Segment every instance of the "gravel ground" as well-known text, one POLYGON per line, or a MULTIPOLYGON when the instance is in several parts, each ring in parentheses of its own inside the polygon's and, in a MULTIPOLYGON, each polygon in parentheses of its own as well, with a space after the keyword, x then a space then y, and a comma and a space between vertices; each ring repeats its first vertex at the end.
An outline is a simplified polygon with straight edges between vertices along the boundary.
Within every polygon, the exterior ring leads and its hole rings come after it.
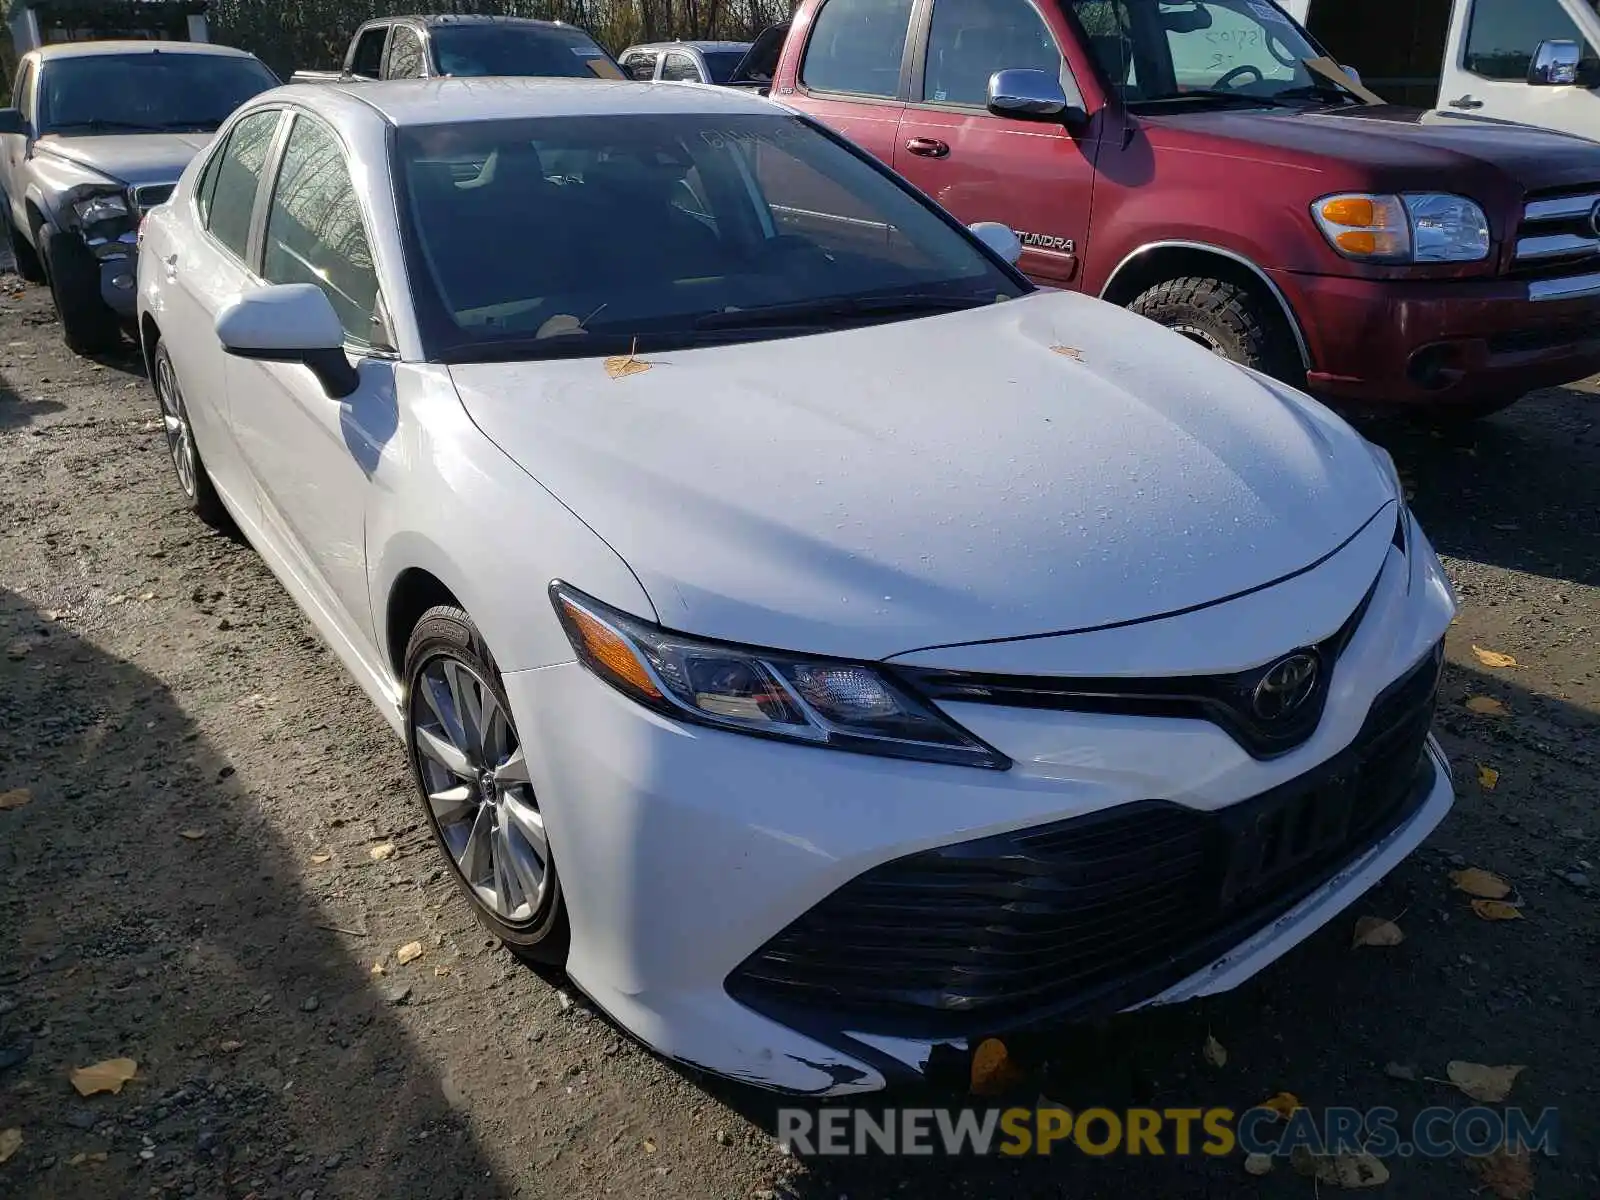
MULTIPOLYGON (((25 788, 28 802, 0 813, 0 1130, 20 1129, 22 1144, 0 1162, 0 1197, 563 1197, 567 1196, 818 1197, 1312 1195, 1313 1184, 1285 1169, 1250 1180, 1237 1159, 1088 1159, 1072 1151, 1029 1162, 799 1162, 775 1148, 769 1098, 691 1075, 639 1049, 554 979, 523 968, 482 934, 442 873, 411 796, 401 749, 249 547, 204 530, 180 510, 153 401, 134 358, 81 361, 62 348, 45 294, 0 276, 0 800, 25 788), (138 1073, 118 1094, 79 1099, 67 1078, 74 1068, 125 1055, 138 1073), (423 953, 402 966, 395 951, 414 941, 423 953)), ((1510 1102, 1561 1109, 1562 1156, 1535 1163, 1540 1200, 1599 1196, 1600 812, 1596 809, 1600 719, 1600 401, 1588 386, 1544 394, 1493 420, 1443 438, 1380 427, 1462 594, 1439 728, 1454 762, 1460 803, 1443 830, 1349 914, 1235 994, 1058 1035, 1029 1087, 1068 1105, 1249 1105, 1285 1089, 1311 1105, 1470 1105, 1441 1079, 1449 1060, 1525 1065, 1510 1102), (1476 918, 1446 872, 1472 864, 1514 881, 1527 919, 1496 924, 1476 918), (1407 939, 1396 947, 1350 949, 1358 915, 1396 917, 1407 939), (1472 695, 1500 699, 1506 714, 1480 717, 1463 706, 1472 695), (1473 645, 1516 656, 1514 669, 1481 666, 1473 645), (1221 1068, 1201 1056, 1208 1033, 1228 1050, 1221 1068)), ((1394 1161, 1384 1195, 1468 1197, 1479 1184, 1463 1158, 1394 1161)))

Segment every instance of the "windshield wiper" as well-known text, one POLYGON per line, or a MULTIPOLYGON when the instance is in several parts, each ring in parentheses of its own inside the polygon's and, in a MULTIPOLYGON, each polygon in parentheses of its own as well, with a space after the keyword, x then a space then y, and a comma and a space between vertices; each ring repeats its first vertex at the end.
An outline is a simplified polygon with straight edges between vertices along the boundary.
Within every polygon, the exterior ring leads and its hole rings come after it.
POLYGON ((1335 102, 1344 105, 1361 102, 1356 96, 1327 84, 1312 84, 1288 89, 1277 94, 1281 99, 1335 102))
POLYGON ((50 131, 58 133, 68 130, 88 130, 92 132, 112 131, 153 133, 165 131, 162 126, 141 122, 132 122, 101 118, 97 118, 90 120, 53 124, 50 131))
POLYGON ((964 310, 992 303, 992 299, 970 296, 956 297, 932 294, 902 294, 886 296, 783 303, 750 308, 732 309, 706 314, 694 321, 696 329, 725 329, 776 326, 827 325, 858 317, 891 317, 964 310))
POLYGON ((207 118, 197 118, 163 122, 159 127, 162 131, 183 132, 189 131, 214 132, 220 127, 221 121, 217 119, 207 118))

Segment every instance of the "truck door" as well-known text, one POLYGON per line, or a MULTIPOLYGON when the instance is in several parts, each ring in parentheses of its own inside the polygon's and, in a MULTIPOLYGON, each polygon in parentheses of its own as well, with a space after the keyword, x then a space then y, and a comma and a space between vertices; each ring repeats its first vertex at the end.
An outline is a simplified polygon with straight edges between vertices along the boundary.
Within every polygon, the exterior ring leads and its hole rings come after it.
POLYGON ((796 26, 796 34, 806 40, 794 83, 785 80, 775 98, 793 104, 887 164, 893 164, 897 132, 904 105, 901 96, 912 0, 826 0, 812 19, 808 30, 796 26))
POLYGON ((1439 108, 1552 128, 1600 140, 1600 21, 1591 0, 1456 0, 1442 74, 1439 108), (1575 72, 1569 68, 1554 73, 1555 82, 1537 84, 1530 81, 1530 71, 1539 64, 1540 47, 1562 42, 1577 43, 1581 60, 1575 72))
POLYGON ((963 221, 994 220, 1011 226, 1023 241, 1022 270, 1046 286, 1078 287, 1083 242, 1088 233, 1098 137, 1091 123, 1070 130, 1067 125, 996 116, 985 108, 990 75, 1001 70, 1032 69, 1059 76, 1070 101, 1082 108, 1081 92, 1061 50, 1067 29, 1055 29, 1029 0, 933 0, 921 61, 913 65, 909 104, 902 118, 893 161, 895 168, 963 221))

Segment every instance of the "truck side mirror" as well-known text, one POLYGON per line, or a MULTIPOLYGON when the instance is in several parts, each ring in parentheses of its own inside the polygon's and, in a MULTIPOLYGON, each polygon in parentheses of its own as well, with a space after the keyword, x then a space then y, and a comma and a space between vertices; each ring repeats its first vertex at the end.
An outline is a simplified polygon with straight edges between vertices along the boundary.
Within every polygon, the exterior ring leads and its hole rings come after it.
POLYGON ((0 108, 0 135, 11 134, 26 136, 30 133, 27 122, 18 108, 0 108))
POLYGON ((1566 39, 1549 39, 1539 44, 1530 63, 1527 81, 1532 86, 1562 86, 1576 84, 1583 50, 1577 41, 1566 39))
POLYGON ((987 109, 996 115, 1028 120, 1057 121, 1070 124, 1085 119, 1086 115, 1080 101, 1076 106, 1068 97, 1058 76, 1035 69, 1005 69, 991 75, 987 91, 987 109))

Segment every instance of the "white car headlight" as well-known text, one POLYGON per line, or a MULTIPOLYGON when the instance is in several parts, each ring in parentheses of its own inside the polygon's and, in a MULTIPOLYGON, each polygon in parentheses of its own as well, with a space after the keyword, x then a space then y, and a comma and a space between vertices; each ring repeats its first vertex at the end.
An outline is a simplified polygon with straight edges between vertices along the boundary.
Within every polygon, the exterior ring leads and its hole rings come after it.
POLYGON ((615 610, 559 583, 551 585, 552 602, 580 662, 598 677, 637 702, 666 716, 727 730, 876 755, 1003 770, 1011 765, 1006 757, 969 734, 873 665, 804 657, 719 643, 673 633, 615 610))
POLYGON ((1399 195, 1352 193, 1325 197, 1312 205, 1312 215, 1330 245, 1343 256, 1355 261, 1396 264, 1417 264, 1482 261, 1489 256, 1490 236, 1487 219, 1480 205, 1465 197, 1440 193, 1411 193, 1399 195))
POLYGON ((74 203, 73 207, 81 224, 87 226, 106 221, 126 219, 129 215, 126 199, 119 193, 107 193, 88 197, 74 203))

